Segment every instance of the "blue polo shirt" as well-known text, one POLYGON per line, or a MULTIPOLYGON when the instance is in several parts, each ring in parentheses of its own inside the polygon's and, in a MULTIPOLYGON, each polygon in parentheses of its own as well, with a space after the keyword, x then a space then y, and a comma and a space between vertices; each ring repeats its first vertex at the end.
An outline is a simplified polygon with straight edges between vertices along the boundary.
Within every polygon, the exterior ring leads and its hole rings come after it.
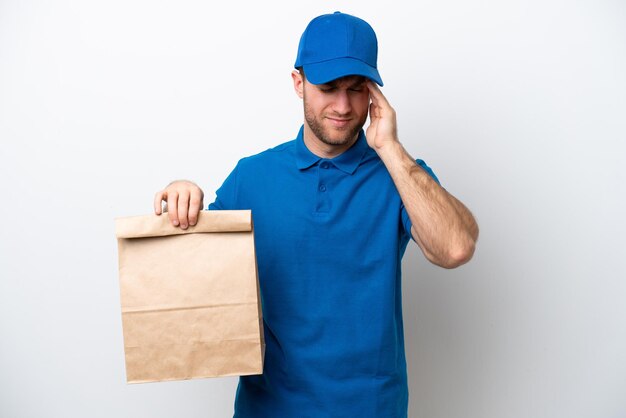
MULTIPOLYGON (((218 190, 215 202, 209 205, 209 210, 252 209, 264 322, 266 349, 263 375, 240 377, 235 403, 235 418, 382 418, 398 418, 407 416, 408 396, 401 300, 401 260, 409 240, 411 224, 392 179, 376 152, 368 147, 363 130, 352 147, 334 159, 323 159, 310 152, 304 143, 302 127, 296 139, 256 155, 242 159, 218 190)), ((417 161, 436 181, 435 176, 422 160, 417 161)))

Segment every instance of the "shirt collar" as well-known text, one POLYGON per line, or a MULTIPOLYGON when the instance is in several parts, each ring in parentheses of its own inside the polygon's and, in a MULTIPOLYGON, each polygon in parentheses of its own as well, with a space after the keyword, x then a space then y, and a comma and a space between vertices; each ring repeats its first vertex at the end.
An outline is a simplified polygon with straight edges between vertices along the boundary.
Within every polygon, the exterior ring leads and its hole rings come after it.
MULTIPOLYGON (((334 164, 339 169, 348 174, 353 174, 356 170, 369 148, 363 130, 361 130, 358 135, 357 141, 347 150, 338 156, 328 160, 334 164)), ((296 141, 296 164, 299 170, 307 169, 319 162, 322 158, 312 153, 305 145, 303 137, 304 124, 300 129, 296 141)))

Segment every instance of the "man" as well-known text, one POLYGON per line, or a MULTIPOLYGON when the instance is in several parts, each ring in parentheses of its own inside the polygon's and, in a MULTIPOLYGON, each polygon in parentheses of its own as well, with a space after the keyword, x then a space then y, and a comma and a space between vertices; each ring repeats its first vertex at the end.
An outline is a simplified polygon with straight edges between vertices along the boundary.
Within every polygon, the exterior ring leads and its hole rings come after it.
MULTIPOLYGON (((450 269, 470 260, 478 234, 477 224, 465 206, 440 186, 437 179, 425 162, 411 158, 397 138, 396 114, 376 84, 383 85, 377 66, 377 38, 369 24, 356 17, 338 12, 313 18, 302 35, 292 77, 295 91, 303 100, 305 121, 296 139, 240 161, 219 189, 210 209, 251 209, 253 213, 267 350, 263 375, 240 377, 235 404, 235 417, 301 418, 306 417, 407 417, 408 395, 401 303, 400 260, 411 237, 431 262, 450 269), (365 134, 362 129, 369 113, 370 123, 365 134)), ((178 180, 155 195, 155 213, 160 215, 162 200, 167 202, 171 222, 184 228, 195 224, 204 193, 192 182, 178 180)))

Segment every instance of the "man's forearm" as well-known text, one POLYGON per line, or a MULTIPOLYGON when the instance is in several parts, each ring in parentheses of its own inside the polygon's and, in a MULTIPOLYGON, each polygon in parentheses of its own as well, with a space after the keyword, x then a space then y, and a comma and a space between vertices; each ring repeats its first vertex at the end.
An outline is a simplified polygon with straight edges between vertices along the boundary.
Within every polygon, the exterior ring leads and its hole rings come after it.
POLYGON ((435 264, 447 268, 453 268, 465 263, 472 257, 478 235, 478 227, 474 218, 470 212, 463 204, 435 182, 430 175, 415 163, 414 159, 407 153, 400 142, 391 142, 376 150, 388 170, 394 182, 409 216, 412 224, 411 234, 428 259, 435 264))

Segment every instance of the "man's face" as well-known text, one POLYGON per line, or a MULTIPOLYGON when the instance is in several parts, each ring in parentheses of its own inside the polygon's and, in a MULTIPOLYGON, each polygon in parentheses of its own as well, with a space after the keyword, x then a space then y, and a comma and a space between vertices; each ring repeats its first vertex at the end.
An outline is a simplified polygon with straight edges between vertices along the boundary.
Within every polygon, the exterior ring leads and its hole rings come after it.
POLYGON ((351 144, 366 121, 369 107, 369 91, 366 85, 366 78, 361 76, 347 76, 330 82, 326 84, 314 85, 305 80, 302 86, 302 95, 304 106, 305 119, 310 129, 320 142, 333 146, 338 146, 351 144))

